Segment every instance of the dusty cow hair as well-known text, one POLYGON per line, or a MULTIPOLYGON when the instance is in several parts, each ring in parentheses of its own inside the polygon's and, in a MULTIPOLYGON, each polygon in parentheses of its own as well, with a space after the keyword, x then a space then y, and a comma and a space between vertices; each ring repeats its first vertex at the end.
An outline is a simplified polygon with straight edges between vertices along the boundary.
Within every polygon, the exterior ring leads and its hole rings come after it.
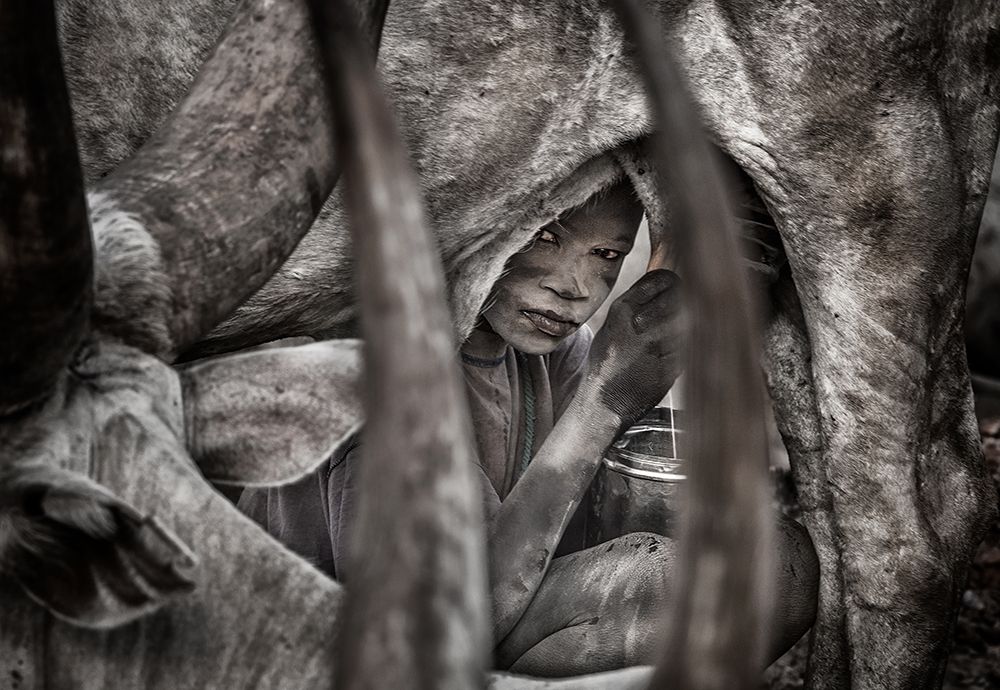
POLYGON ((95 298, 93 314, 93 326, 100 331, 145 351, 167 358, 174 350, 165 316, 169 312, 172 297, 158 244, 137 218, 119 209, 108 194, 92 193, 88 195, 95 252, 95 298))
POLYGON ((82 155, 81 163, 87 180, 91 183, 107 174, 146 140, 154 127, 160 124, 187 89, 230 18, 240 0, 173 0, 167 3, 149 1, 55 0, 66 78, 73 97, 74 123, 82 155), (155 73, 155 77, 136 68, 137 61, 155 73))

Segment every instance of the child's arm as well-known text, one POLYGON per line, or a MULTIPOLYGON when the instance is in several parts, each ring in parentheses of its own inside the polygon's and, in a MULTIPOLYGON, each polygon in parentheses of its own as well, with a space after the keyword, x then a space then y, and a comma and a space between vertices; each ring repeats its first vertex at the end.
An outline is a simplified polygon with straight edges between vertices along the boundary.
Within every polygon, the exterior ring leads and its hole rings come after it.
POLYGON ((682 329, 678 277, 669 271, 659 270, 646 274, 612 306, 606 323, 596 337, 591 350, 588 374, 574 397, 521 478, 490 522, 489 556, 494 615, 494 636, 497 643, 511 631, 535 595, 564 531, 598 467, 601 457, 620 431, 627 428, 664 397, 679 373, 682 329))

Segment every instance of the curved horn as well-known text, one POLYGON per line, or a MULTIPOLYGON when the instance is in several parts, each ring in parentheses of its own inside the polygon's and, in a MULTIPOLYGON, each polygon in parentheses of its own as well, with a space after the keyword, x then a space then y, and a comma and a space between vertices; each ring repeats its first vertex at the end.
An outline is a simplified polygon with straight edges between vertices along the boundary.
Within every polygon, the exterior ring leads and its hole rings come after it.
POLYGON ((41 0, 30 2, 0 2, 0 382, 0 415, 15 411, 47 393, 77 347, 86 327, 92 291, 92 249, 83 189, 83 182, 57 38, 55 13, 51 1, 41 0))
MULTIPOLYGON (((114 202, 117 209, 135 217, 158 242, 172 298, 172 313, 164 315, 171 342, 164 348, 174 355, 195 341, 262 285, 288 256, 311 225, 336 181, 337 171, 330 125, 307 14, 300 0, 254 0, 244 4, 187 95, 164 126, 127 162, 96 187, 114 202)), ((380 2, 364 7, 365 27, 378 41, 384 10, 380 2)))
POLYGON ((767 451, 763 412, 764 398, 756 346, 754 315, 737 252, 736 229, 719 172, 704 138, 684 82, 663 42, 662 25, 645 14, 637 0, 615 0, 614 4, 628 36, 634 42, 645 79, 651 107, 660 130, 653 141, 654 163, 662 174, 660 194, 671 199, 679 264, 684 275, 693 319, 685 391, 692 424, 690 435, 689 517, 683 534, 672 626, 665 657, 651 687, 692 688, 755 688, 763 653, 769 596, 771 527, 766 479, 767 451))
POLYGON ((348 30, 350 19, 343 0, 310 0, 322 46, 337 129, 337 144, 344 157, 347 199, 358 266, 359 291, 366 350, 364 389, 367 425, 363 433, 358 528, 352 535, 346 615, 339 651, 338 687, 466 688, 482 686, 488 649, 484 531, 478 487, 474 482, 471 431, 455 359, 453 330, 445 302, 442 266, 424 220, 417 183, 383 98, 370 60, 348 30), (338 41, 322 39, 337 34, 338 41))

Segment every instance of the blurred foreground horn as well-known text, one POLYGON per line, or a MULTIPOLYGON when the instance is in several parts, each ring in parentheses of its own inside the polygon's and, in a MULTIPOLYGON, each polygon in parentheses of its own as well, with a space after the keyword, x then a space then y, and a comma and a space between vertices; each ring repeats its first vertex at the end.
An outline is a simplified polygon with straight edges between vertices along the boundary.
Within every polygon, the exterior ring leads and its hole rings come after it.
POLYGON ((738 261, 735 226, 720 175, 702 132, 685 84, 663 42, 663 27, 641 9, 639 0, 613 0, 627 36, 634 43, 648 89, 650 105, 659 129, 653 140, 654 163, 660 174, 663 198, 670 197, 679 268, 685 280, 692 325, 685 388, 691 426, 688 453, 691 460, 688 516, 682 540, 668 646, 652 687, 677 689, 756 688, 763 657, 771 579, 771 521, 766 480, 767 450, 763 412, 764 399, 756 343, 757 331, 744 274, 738 261))
POLYGON ((57 38, 55 14, 51 0, 0 3, 0 383, 0 416, 16 410, 47 394, 78 345, 87 325, 92 295, 93 258, 81 170, 57 38))
MULTIPOLYGON (((243 4, 188 94, 167 121, 131 159, 97 185, 97 190, 111 198, 118 209, 136 217, 159 244, 172 295, 173 311, 167 317, 172 348, 173 355, 196 341, 262 285, 288 256, 311 225, 338 177, 331 131, 308 15, 300 0, 252 0, 243 4)), ((374 42, 379 38, 384 11, 377 3, 364 6, 364 24, 374 42)))
POLYGON ((480 491, 474 480, 470 425, 456 364, 453 330, 445 302, 443 273, 437 251, 425 223, 418 186, 380 90, 369 54, 347 29, 352 20, 343 1, 311 0, 337 125, 336 140, 344 162, 347 200, 357 260, 360 302, 366 351, 364 391, 367 424, 362 439, 360 504, 348 562, 348 597, 338 659, 338 688, 467 688, 483 686, 488 650, 485 550, 480 491))

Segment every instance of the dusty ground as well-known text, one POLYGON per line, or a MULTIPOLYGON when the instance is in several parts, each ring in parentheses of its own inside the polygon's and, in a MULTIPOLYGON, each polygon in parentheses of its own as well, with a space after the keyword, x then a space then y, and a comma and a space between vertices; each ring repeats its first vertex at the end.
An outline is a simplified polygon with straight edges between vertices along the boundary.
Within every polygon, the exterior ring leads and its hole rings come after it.
MULTIPOLYGON (((944 688, 1000 688, 1000 524, 995 523, 979 549, 963 597, 963 606, 956 629, 955 640, 944 688)), ((984 452, 995 484, 1000 491, 1000 417, 981 422, 984 452)))
MULTIPOLYGON (((944 684, 945 690, 974 689, 991 690, 1000 688, 1000 521, 993 527, 980 547, 963 596, 963 606, 957 623, 953 647, 944 684)), ((787 690, 804 687, 804 678, 807 644, 805 638, 767 670, 762 687, 774 690, 787 690)), ((985 456, 996 486, 1000 492, 1000 416, 981 422, 985 456)), ((781 502, 787 507, 795 500, 782 472, 776 475, 781 502)))

